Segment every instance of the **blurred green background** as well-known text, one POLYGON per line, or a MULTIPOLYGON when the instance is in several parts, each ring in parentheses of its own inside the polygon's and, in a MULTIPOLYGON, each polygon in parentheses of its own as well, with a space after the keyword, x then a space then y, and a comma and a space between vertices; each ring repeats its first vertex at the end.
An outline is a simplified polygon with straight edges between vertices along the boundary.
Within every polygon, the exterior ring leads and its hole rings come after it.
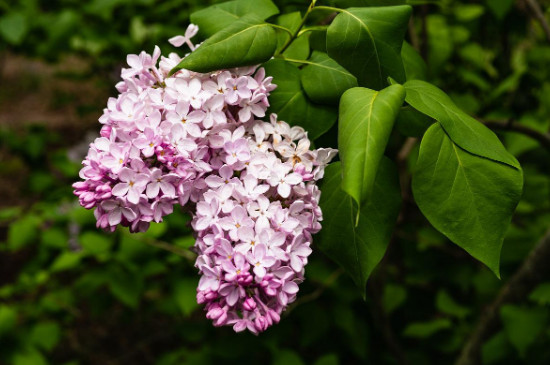
MULTIPOLYGON (((404 208, 387 255, 369 282, 366 302, 348 277, 320 252, 313 252, 298 299, 283 316, 282 321, 262 335, 234 334, 231 328, 214 328, 194 301, 198 278, 191 253, 185 258, 155 247, 168 243, 185 250, 194 244, 186 215, 176 212, 144 234, 129 234, 125 229, 109 235, 97 230, 92 212, 79 207, 71 188, 89 143, 99 131, 97 120, 109 96, 116 95, 115 85, 128 53, 150 52, 157 43, 165 54, 172 50, 166 40, 185 31, 190 12, 219 1, 179 0, 0 0, 0 364, 30 365, 53 364, 204 364, 212 362, 278 364, 452 364, 480 317, 550 225, 550 159, 547 150, 525 136, 504 131, 500 135, 508 148, 521 162, 525 171, 525 193, 506 238, 502 256, 502 281, 430 227, 405 192, 404 208)), ((428 62, 428 79, 447 91, 464 110, 484 120, 512 120, 546 134, 550 127, 550 41, 524 0, 441 0, 415 6, 408 39, 428 62)), ((500 323, 483 346, 483 364, 550 364, 550 277, 541 276, 531 294, 499 309, 500 323)), ((319 1, 326 5, 341 6, 400 3, 405 1, 319 1)), ((275 1, 282 11, 305 9, 310 1, 275 1)), ((412 171, 419 144, 412 140, 410 157, 404 163, 404 172, 412 171)), ((388 154, 395 158, 405 140, 395 133, 388 154)), ((549 1, 540 1, 543 16, 548 16, 549 1)))

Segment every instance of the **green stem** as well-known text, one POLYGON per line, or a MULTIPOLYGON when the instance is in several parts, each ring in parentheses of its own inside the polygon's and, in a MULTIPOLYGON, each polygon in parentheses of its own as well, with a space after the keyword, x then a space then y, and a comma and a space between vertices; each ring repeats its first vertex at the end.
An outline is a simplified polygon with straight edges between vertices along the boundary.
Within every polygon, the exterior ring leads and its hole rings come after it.
POLYGON ((277 54, 278 55, 283 53, 292 43, 297 37, 300 31, 305 24, 306 21, 309 15, 313 10, 315 8, 315 4, 317 0, 312 0, 304 16, 301 21, 301 22, 295 32, 290 36, 289 40, 285 43, 281 49, 277 54))
POLYGON ((163 249, 184 258, 192 262, 194 262, 197 256, 190 251, 170 244, 165 242, 159 241, 152 239, 145 239, 144 242, 149 245, 154 247, 163 249))
POLYGON ((319 26, 314 26, 302 29, 298 34, 297 36, 298 38, 305 33, 313 31, 319 31, 326 30, 327 28, 327 26, 321 25, 319 26))
POLYGON ((274 28, 282 30, 289 34, 292 38, 293 34, 288 28, 284 27, 283 27, 275 24, 267 23, 274 28))
POLYGON ((344 11, 344 9, 337 8, 328 6, 319 6, 315 7, 315 10, 327 10, 335 12, 340 13, 344 11))
POLYGON ((315 63, 305 60, 301 60, 289 58, 282 55, 279 55, 275 57, 286 61, 291 62, 303 64, 313 64, 315 63))

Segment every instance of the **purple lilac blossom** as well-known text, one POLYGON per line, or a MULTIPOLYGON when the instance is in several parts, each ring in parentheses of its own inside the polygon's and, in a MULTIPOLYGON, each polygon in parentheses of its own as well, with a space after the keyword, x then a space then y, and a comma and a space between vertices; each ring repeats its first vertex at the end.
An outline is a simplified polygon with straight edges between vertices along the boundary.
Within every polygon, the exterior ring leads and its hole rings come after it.
POLYGON ((226 127, 225 131, 218 134, 225 139, 219 142, 224 148, 220 156, 223 164, 208 174, 202 201, 198 203, 192 224, 197 236, 195 248, 199 256, 195 264, 202 275, 197 294, 198 302, 204 304, 208 318, 213 320, 215 326, 232 325, 237 333, 246 329, 254 333, 260 333, 278 321, 285 308, 295 300, 299 285, 304 279, 304 269, 311 251, 312 235, 320 230, 322 217, 319 201, 320 192, 315 182, 337 151, 330 149, 309 150, 310 142, 305 131, 299 127, 293 127, 271 115, 270 122, 256 120, 226 127), (247 140, 246 159, 237 159, 232 156, 234 149, 226 147, 242 139, 247 140))
MULTIPOLYGON (((295 300, 311 250, 312 235, 321 229, 322 214, 319 204, 320 192, 315 182, 322 178, 325 167, 338 151, 331 149, 309 150, 310 142, 303 128, 290 126, 272 114, 269 122, 256 119, 264 117, 269 104, 269 94, 275 87, 262 68, 248 67, 201 74, 182 69, 170 77, 169 72, 181 59, 176 53, 163 58, 157 46, 153 54, 129 55, 127 59, 130 68, 122 70, 122 80, 116 86, 121 95, 111 98, 99 121, 102 125, 100 136, 91 144, 79 175, 83 180, 73 185, 81 205, 94 211, 98 227, 113 232, 118 225, 129 227, 132 232, 146 231, 151 221, 159 222, 179 204, 193 215, 192 225, 196 237, 195 250, 198 255, 195 265, 201 275, 197 290, 197 301, 205 306, 206 317, 213 320, 215 326, 230 325, 237 333, 246 329, 256 334, 277 323, 286 307, 295 300)), ((197 30, 192 24, 185 35, 171 38, 174 45, 187 44, 192 51, 197 47, 190 40, 197 30)))
MULTIPOLYGON (((103 126, 97 139, 92 143, 80 173, 81 181, 73 185, 82 206, 88 209, 94 208, 98 227, 113 232, 117 225, 128 226, 132 232, 147 230, 151 221, 161 222, 163 216, 172 212, 171 206, 190 200, 195 204, 200 197, 200 191, 193 191, 198 182, 219 166, 214 157, 223 155, 230 162, 241 162, 249 158, 246 139, 238 135, 226 141, 222 132, 229 126, 240 125, 252 118, 248 112, 246 121, 240 120, 239 113, 243 108, 239 105, 245 101, 248 108, 258 114, 264 114, 269 104, 267 100, 270 91, 275 88, 263 71, 259 72, 256 67, 251 67, 203 74, 182 70, 169 77, 169 72, 181 59, 175 54, 170 54, 168 58, 162 57, 156 46, 152 56, 144 52, 126 57, 130 68, 121 70, 122 81, 117 84, 118 97, 109 99, 107 107, 99 120, 103 126), (222 145, 216 145, 214 141, 218 135, 222 145)), ((179 45, 186 43, 192 49, 196 48, 190 40, 197 30, 196 25, 191 25, 184 37, 174 37, 179 45)))

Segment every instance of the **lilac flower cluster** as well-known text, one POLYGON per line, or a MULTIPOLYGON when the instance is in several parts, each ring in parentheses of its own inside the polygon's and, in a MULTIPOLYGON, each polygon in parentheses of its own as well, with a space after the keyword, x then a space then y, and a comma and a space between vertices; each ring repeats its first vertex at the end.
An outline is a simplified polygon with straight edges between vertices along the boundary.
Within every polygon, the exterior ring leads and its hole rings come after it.
POLYGON ((216 326, 231 325, 238 332, 247 329, 254 333, 260 332, 279 320, 282 311, 295 299, 299 284, 303 281, 304 268, 311 250, 312 235, 321 229, 322 212, 318 205, 320 192, 315 182, 323 176, 325 166, 337 151, 330 149, 309 150, 310 142, 302 128, 290 126, 272 114, 270 123, 255 121, 239 125, 229 126, 217 135, 224 135, 224 145, 238 146, 238 154, 223 153, 210 174, 205 179, 206 189, 196 207, 196 214, 192 222, 193 227, 197 233, 196 247, 199 254, 196 264, 202 275, 199 283, 197 299, 199 303, 205 303, 208 318, 213 319, 216 326))
MULTIPOLYGON (((232 325, 235 331, 249 330, 256 334, 277 322, 286 306, 295 299, 311 249, 312 235, 321 229, 322 212, 318 205, 320 194, 315 182, 323 176, 324 168, 337 152, 332 149, 309 150, 310 143, 303 128, 290 126, 272 114, 269 122, 262 121, 269 103, 268 95, 275 87, 262 68, 251 67, 201 74, 185 70, 169 75, 170 70, 181 60, 175 53, 162 58, 157 46, 153 54, 129 55, 127 59, 130 68, 122 70, 122 81, 116 86, 121 95, 111 98, 99 121, 103 124, 99 137, 91 144, 80 174, 82 180, 73 185, 82 206, 94 210, 98 227, 113 232, 118 225, 127 226, 134 232, 147 230, 151 221, 160 222, 178 203, 194 215, 192 225, 196 233, 197 267, 201 275, 197 293, 197 302, 205 304, 207 315, 216 326, 232 325)), ((178 36, 169 40, 176 45, 188 44, 192 51, 196 46, 189 41, 198 29, 191 25, 184 36, 178 36)))
POLYGON ((119 225, 128 226, 133 231, 147 231, 150 221, 161 222, 163 216, 172 213, 174 204, 184 205, 192 194, 195 180, 212 171, 211 160, 220 160, 212 154, 239 152, 239 143, 224 146, 221 134, 216 145, 216 135, 228 125, 250 122, 256 117, 263 117, 268 106, 267 96, 275 86, 270 83, 271 77, 266 78, 263 69, 248 68, 222 71, 211 74, 200 74, 183 70, 168 78, 169 71, 181 60, 175 53, 168 58, 162 57, 158 69, 156 65, 161 51, 156 47, 152 56, 143 52, 139 55, 130 55, 126 58, 130 68, 122 70, 122 81, 116 85, 120 95, 116 98, 110 98, 107 107, 99 120, 103 125, 99 137, 91 144, 79 176, 84 180, 73 185, 82 206, 88 209, 94 208, 98 227, 112 231, 119 225))

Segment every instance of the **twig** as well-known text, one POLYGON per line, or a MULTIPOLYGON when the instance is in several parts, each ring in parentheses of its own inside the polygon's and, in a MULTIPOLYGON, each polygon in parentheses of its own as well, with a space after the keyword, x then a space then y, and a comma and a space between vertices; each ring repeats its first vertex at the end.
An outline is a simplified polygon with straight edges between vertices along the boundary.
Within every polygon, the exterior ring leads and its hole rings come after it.
POLYGON ((536 130, 514 122, 514 120, 510 120, 505 122, 497 121, 485 121, 484 124, 488 127, 492 129, 498 130, 515 132, 523 134, 539 142, 542 146, 550 151, 550 134, 540 132, 536 130))
POLYGON ((397 155, 397 159, 399 163, 406 163, 406 161, 412 150, 418 141, 418 138, 414 137, 408 137, 399 151, 397 155))
POLYGON ((463 348, 455 365, 476 365, 481 364, 481 349, 483 344, 498 328, 500 323, 499 318, 500 309, 503 304, 512 302, 523 299, 550 271, 550 265, 547 264, 550 260, 550 231, 549 229, 540 241, 539 241, 518 270, 508 282, 501 290, 495 301, 487 308, 481 317, 474 331, 463 348))
POLYGON ((7 53, 5 50, 4 52, 0 52, 0 79, 1 81, 4 77, 4 68, 6 63, 7 57, 8 59, 7 53))
POLYGON ((402 195, 404 203, 398 219, 398 223, 403 222, 408 208, 407 203, 411 201, 412 197, 411 184, 411 174, 408 173, 407 160, 410 154, 418 141, 418 138, 412 137, 408 137, 403 144, 401 148, 398 152, 396 158, 399 173, 399 177, 402 195))
POLYGON ((295 31, 296 32, 292 33, 288 41, 283 45, 281 49, 277 54, 282 54, 292 43, 297 37, 300 31, 305 24, 308 17, 311 12, 314 8, 317 0, 311 0, 311 2, 308 8, 299 25, 295 31))
POLYGON ((542 10, 540 6, 536 0, 522 0, 530 10, 531 12, 533 17, 539 22, 548 41, 550 41, 550 26, 548 23, 543 11, 542 10))

